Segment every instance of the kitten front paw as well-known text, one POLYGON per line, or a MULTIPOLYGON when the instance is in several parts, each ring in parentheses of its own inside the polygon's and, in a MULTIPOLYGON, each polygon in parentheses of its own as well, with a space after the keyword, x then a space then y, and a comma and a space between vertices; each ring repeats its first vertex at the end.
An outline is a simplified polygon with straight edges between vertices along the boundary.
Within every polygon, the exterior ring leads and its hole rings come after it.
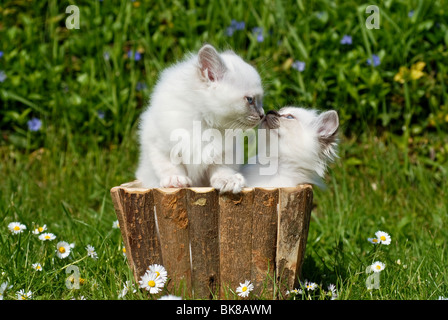
POLYGON ((176 175, 171 175, 173 176, 168 176, 161 179, 160 183, 160 187, 163 188, 180 188, 189 187, 193 184, 192 183, 191 179, 186 176, 176 175))
POLYGON ((215 177, 211 179, 211 184, 213 188, 217 189, 222 193, 230 192, 233 193, 240 193, 245 185, 245 180, 244 178, 241 174, 237 173, 232 175, 223 177, 215 177))

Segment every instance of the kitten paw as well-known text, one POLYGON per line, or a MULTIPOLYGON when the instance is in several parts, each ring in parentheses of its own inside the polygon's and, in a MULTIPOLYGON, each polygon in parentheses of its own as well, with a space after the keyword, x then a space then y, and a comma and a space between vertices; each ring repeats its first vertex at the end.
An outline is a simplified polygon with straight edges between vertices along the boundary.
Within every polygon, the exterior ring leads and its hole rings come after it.
POLYGON ((217 189, 222 193, 230 192, 233 193, 240 193, 245 185, 245 180, 244 178, 241 174, 237 173, 230 176, 212 178, 211 180, 211 184, 213 188, 217 189))
POLYGON ((161 179, 160 184, 161 188, 180 188, 189 187, 193 184, 192 183, 191 179, 186 176, 176 175, 171 175, 173 176, 168 176, 161 179))

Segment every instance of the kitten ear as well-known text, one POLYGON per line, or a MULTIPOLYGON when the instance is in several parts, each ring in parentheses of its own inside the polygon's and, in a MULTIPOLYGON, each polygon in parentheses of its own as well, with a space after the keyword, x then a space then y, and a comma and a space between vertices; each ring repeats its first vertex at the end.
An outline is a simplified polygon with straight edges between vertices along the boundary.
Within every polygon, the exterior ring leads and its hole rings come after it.
POLYGON ((206 44, 199 51, 198 56, 199 68, 202 76, 209 81, 219 81, 223 76, 226 70, 226 67, 219 54, 213 46, 206 44))
POLYGON ((323 155, 332 160, 336 154, 337 139, 337 135, 339 124, 339 120, 337 112, 333 110, 330 110, 319 115, 317 122, 317 128, 318 138, 321 145, 323 155))
POLYGON ((319 137, 324 138, 330 138, 336 135, 339 125, 339 120, 337 112, 333 110, 330 110, 320 114, 317 120, 317 130, 319 137))

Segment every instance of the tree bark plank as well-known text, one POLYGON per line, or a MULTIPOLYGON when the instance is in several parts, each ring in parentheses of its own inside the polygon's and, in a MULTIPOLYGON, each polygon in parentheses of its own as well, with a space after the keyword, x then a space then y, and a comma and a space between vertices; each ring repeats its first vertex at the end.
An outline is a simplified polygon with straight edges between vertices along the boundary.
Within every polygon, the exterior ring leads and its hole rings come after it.
POLYGON ((301 186, 290 188, 281 188, 279 195, 279 223, 277 243, 276 264, 278 285, 281 294, 285 294, 286 290, 290 290, 298 286, 301 269, 304 257, 312 206, 313 194, 311 185, 301 185, 301 186))
POLYGON ((219 200, 220 210, 219 228, 220 240, 220 270, 221 298, 232 296, 226 291, 229 289, 235 291, 238 286, 246 280, 251 280, 251 263, 252 231, 253 190, 248 188, 237 194, 226 193, 220 196, 219 200))
POLYGON ((130 188, 116 187, 111 189, 111 193, 121 232, 126 251, 128 262, 133 272, 135 280, 139 281, 141 276, 145 273, 149 265, 157 263, 162 265, 162 260, 160 244, 158 237, 154 213, 154 205, 152 193, 150 189, 136 189, 130 188))
POLYGON ((187 210, 187 189, 163 188, 155 188, 153 194, 157 220, 164 266, 168 273, 168 277, 172 280, 169 284, 169 288, 172 288, 173 284, 178 286, 183 284, 186 286, 187 292, 191 292, 191 270, 189 240, 189 222, 187 210))
POLYGON ((212 188, 191 188, 187 190, 188 206, 189 234, 191 250, 192 268, 192 288, 195 298, 210 299, 215 295, 219 294, 218 290, 219 286, 219 231, 218 227, 219 221, 219 196, 218 191, 212 188))
POLYGON ((275 261, 277 240, 278 204, 279 194, 277 188, 254 188, 254 199, 252 211, 252 249, 251 278, 254 285, 254 292, 261 296, 265 294, 261 291, 265 289, 268 294, 273 295, 275 279, 275 261))

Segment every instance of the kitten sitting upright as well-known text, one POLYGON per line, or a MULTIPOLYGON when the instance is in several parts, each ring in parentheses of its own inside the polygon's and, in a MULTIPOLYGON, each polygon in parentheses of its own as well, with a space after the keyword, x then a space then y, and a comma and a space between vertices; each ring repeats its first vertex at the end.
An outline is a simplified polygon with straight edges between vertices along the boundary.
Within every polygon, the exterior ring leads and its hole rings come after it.
POLYGON ((337 141, 337 135, 339 124, 337 112, 333 110, 318 114, 316 110, 312 110, 294 107, 285 107, 277 111, 269 111, 259 127, 261 129, 266 129, 269 137, 269 130, 277 139, 271 139, 266 148, 273 153, 269 155, 269 162, 277 160, 277 170, 275 174, 265 175, 260 174, 261 163, 266 163, 267 153, 259 152, 257 156, 257 164, 249 164, 242 167, 242 172, 246 179, 247 187, 294 187, 300 184, 308 183, 323 187, 323 178, 329 161, 333 161, 336 155, 337 141))
POLYGON ((247 129, 255 127, 265 115, 262 106, 263 91, 260 77, 256 70, 232 51, 218 53, 212 45, 204 45, 197 54, 192 54, 182 61, 164 70, 153 91, 149 108, 142 114, 139 134, 141 150, 139 164, 136 175, 142 186, 147 188, 164 187, 196 187, 211 186, 223 192, 240 192, 245 184, 243 176, 237 172, 238 166, 214 160, 222 160, 228 151, 221 145, 216 147, 213 161, 194 161, 203 158, 203 131, 210 129, 224 136, 226 129, 247 129), (184 141, 177 143, 172 140, 172 134, 182 129, 184 141), (174 158, 179 159, 178 154, 182 152, 182 162, 175 162, 174 158), (197 135, 197 127, 201 128, 197 135))

